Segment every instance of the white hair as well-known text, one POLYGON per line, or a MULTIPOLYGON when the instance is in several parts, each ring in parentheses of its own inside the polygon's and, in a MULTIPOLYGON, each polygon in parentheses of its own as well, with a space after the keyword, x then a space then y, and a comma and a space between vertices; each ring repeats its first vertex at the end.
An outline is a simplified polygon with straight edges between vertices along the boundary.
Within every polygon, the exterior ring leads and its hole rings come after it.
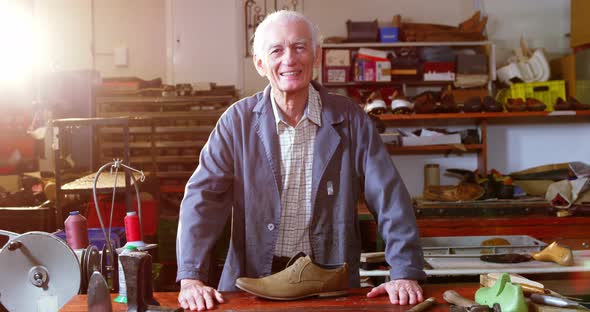
POLYGON ((271 24, 281 21, 288 22, 303 22, 307 25, 312 37, 312 44, 314 55, 315 55, 317 46, 319 46, 321 40, 318 27, 304 15, 296 11, 286 10, 280 10, 267 15, 263 21, 258 26, 253 36, 252 54, 257 55, 262 55, 264 52, 265 34, 271 24))

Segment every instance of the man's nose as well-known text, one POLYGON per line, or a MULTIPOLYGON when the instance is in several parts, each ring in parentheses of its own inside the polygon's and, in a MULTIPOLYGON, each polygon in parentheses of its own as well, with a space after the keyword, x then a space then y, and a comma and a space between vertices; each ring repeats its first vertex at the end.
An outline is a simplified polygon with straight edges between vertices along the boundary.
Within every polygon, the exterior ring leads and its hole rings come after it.
POLYGON ((285 53, 283 55, 283 62, 290 63, 294 63, 296 59, 296 53, 295 49, 291 48, 287 48, 285 51, 285 53))

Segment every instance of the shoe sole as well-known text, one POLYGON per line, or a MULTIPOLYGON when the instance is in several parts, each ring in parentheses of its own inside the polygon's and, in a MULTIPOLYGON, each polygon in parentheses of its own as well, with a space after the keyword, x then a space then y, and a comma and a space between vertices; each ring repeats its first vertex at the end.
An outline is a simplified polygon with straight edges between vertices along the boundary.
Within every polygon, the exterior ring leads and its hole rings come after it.
POLYGON ((308 294, 303 296, 295 297, 278 297, 270 296, 258 293, 244 288, 236 284, 236 287, 244 291, 253 295, 267 299, 275 300, 284 301, 298 300, 313 297, 324 298, 344 296, 348 294, 348 290, 344 290, 329 292, 324 292, 308 294))

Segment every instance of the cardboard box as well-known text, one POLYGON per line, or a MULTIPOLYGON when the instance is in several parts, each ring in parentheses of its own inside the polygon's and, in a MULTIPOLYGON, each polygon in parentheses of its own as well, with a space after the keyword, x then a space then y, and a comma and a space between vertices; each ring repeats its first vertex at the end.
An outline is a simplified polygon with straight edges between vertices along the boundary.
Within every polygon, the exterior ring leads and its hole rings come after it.
POLYGON ((378 61, 380 62, 376 62, 376 81, 391 81, 391 63, 388 61, 378 61))
POLYGON ((364 64, 363 68, 364 72, 363 77, 364 81, 375 81, 376 79, 376 65, 375 61, 365 61, 364 64))
POLYGON ((324 59, 324 67, 346 67, 350 66, 350 54, 349 50, 333 49, 325 50, 324 59))
POLYGON ((419 146, 432 145, 455 144, 461 144, 461 138, 459 133, 454 134, 450 134, 433 136, 426 136, 416 137, 408 136, 402 137, 402 146, 419 146))
POLYGON ((455 81, 455 63, 449 62, 425 62, 423 66, 424 78, 423 76, 424 81, 455 81))
POLYGON ((461 54, 457 56, 457 73, 464 74, 482 74, 487 75, 488 71, 487 64, 488 60, 486 55, 481 54, 469 55, 461 54))
POLYGON ((358 51, 357 56, 356 54, 357 59, 362 59, 376 61, 388 61, 387 54, 389 54, 385 51, 375 49, 367 48, 360 48, 358 51))
POLYGON ((376 77, 376 66, 375 61, 368 60, 362 59, 356 59, 355 61, 354 72, 353 76, 354 81, 375 81, 376 77))
POLYGON ((341 82, 348 82, 349 80, 349 74, 350 68, 348 67, 325 67, 324 70, 323 77, 323 81, 328 83, 341 82))

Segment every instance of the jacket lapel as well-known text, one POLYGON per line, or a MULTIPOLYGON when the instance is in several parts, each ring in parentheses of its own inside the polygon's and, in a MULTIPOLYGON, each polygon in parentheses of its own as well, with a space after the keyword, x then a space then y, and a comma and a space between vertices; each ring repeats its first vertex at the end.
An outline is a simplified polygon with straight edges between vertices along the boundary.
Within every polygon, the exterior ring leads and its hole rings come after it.
POLYGON ((258 117, 255 123, 256 131, 264 148, 265 155, 268 159, 274 175, 277 189, 280 195, 281 186, 280 186, 282 182, 280 172, 280 145, 278 137, 274 115, 271 107, 270 94, 270 85, 265 88, 263 93, 263 97, 254 108, 254 112, 258 113, 258 117))
POLYGON ((311 196, 312 210, 312 216, 314 215, 315 205, 320 182, 327 168, 329 163, 341 142, 341 137, 335 128, 344 121, 344 117, 335 105, 337 104, 329 102, 327 98, 327 90, 316 83, 312 82, 313 86, 319 91, 322 103, 322 114, 321 112, 322 126, 318 130, 316 134, 312 173, 312 192, 311 196))

